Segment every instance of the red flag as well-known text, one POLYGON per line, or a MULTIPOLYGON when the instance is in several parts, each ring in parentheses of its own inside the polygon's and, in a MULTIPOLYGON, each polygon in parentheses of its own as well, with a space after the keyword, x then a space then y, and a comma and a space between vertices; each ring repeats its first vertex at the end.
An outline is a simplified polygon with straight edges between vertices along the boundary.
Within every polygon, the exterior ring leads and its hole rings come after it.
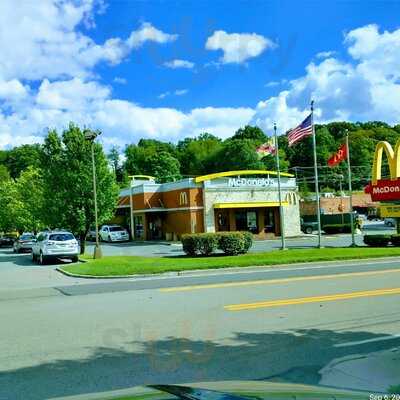
POLYGON ((328 166, 332 168, 333 167, 337 165, 341 162, 347 158, 347 149, 346 144, 342 144, 339 148, 337 152, 329 158, 327 162, 328 166))

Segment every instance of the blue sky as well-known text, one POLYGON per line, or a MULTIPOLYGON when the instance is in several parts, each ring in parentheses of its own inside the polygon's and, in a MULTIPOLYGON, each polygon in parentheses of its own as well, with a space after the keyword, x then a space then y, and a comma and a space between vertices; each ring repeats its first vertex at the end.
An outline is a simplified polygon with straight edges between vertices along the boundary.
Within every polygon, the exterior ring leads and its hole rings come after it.
POLYGON ((0 4, 0 45, 4 53, 0 65, 0 149, 17 144, 41 141, 48 128, 62 129, 71 121, 103 131, 102 140, 107 147, 135 142, 142 136, 174 141, 206 131, 225 138, 246 123, 257 124, 268 132, 276 121, 281 133, 296 124, 307 114, 310 97, 315 99, 317 121, 380 119, 392 124, 399 122, 400 82, 400 32, 399 28, 400 2, 390 1, 152 1, 46 0, 38 2, 21 0, 21 6, 16 10, 11 0, 3 0, 0 4))
POLYGON ((129 59, 114 68, 98 68, 105 82, 113 85, 115 96, 138 102, 145 106, 169 106, 187 110, 196 107, 214 106, 219 107, 254 106, 259 100, 276 94, 284 85, 266 87, 267 82, 294 79, 304 74, 305 67, 319 52, 336 51, 343 60, 349 59, 343 47, 343 33, 373 23, 378 23, 382 29, 393 30, 399 26, 400 2, 365 1, 298 1, 185 1, 118 1, 110 2, 105 13, 96 18, 97 29, 87 32, 99 43, 111 36, 126 37, 139 21, 148 21, 163 31, 179 34, 179 39, 171 46, 149 44, 138 54, 132 54, 129 59), (272 39, 280 45, 276 51, 267 51, 245 64, 226 65, 222 68, 204 67, 206 63, 217 61, 221 52, 205 50, 205 40, 216 30, 244 33, 253 32, 272 39), (195 70, 172 70, 162 66, 163 62, 172 59, 187 59, 197 64, 195 70), (185 96, 169 96, 163 99, 157 99, 158 94, 184 88, 189 90, 185 96), (112 79, 116 76, 127 79, 127 85, 114 85, 112 79))

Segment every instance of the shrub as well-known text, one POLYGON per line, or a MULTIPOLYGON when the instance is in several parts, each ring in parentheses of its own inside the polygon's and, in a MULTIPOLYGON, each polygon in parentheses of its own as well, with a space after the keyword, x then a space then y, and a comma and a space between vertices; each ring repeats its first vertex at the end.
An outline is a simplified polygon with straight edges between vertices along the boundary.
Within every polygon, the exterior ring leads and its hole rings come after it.
POLYGON ((326 224, 328 225, 324 225, 322 229, 328 234, 341 233, 350 233, 351 231, 351 224, 326 224))
POLYGON ((187 255, 194 256, 201 254, 202 255, 209 255, 216 251, 219 247, 226 255, 235 255, 248 252, 253 242, 253 235, 249 232, 220 232, 216 233, 208 233, 188 234, 182 235, 181 242, 182 242, 183 250, 187 255))
POLYGON ((389 243, 391 239, 391 235, 377 234, 375 235, 364 235, 363 239, 365 244, 369 246, 376 247, 386 247, 389 243))
POLYGON ((220 232, 219 235, 219 247, 225 254, 230 255, 236 255, 244 252, 245 246, 246 246, 246 242, 244 238, 243 232, 220 232))
POLYGON ((195 256, 197 252, 197 241, 194 234, 185 234, 183 235, 182 235, 181 239, 183 250, 186 254, 191 256, 195 256))
POLYGON ((391 236, 391 243, 395 246, 397 247, 400 246, 400 234, 395 234, 391 236))
POLYGON ((252 246, 253 242, 253 234, 250 232, 244 231, 246 232, 242 232, 244 240, 244 245, 242 253, 247 253, 252 246))
POLYGON ((219 243, 219 238, 217 234, 213 233, 203 233, 201 234, 197 234, 195 237, 197 248, 196 250, 201 254, 204 255, 208 255, 212 254, 215 250, 217 250, 219 243))

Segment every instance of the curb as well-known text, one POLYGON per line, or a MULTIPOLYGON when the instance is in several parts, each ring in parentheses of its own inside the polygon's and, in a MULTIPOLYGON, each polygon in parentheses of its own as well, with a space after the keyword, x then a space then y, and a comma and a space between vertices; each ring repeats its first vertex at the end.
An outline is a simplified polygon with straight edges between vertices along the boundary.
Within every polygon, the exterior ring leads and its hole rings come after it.
MULTIPOLYGON (((326 261, 318 261, 299 263, 276 264, 272 265, 251 266, 241 267, 216 268, 212 269, 197 269, 181 271, 173 271, 160 273, 148 274, 115 275, 109 276, 99 276, 80 274, 75 274, 64 270, 60 267, 55 268, 57 271, 69 277, 92 279, 105 279, 103 280, 116 279, 143 278, 155 278, 153 279, 169 277, 188 276, 196 274, 214 274, 218 273, 222 274, 227 273, 232 273, 254 269, 260 270, 265 269, 288 267, 294 267, 307 266, 319 264, 329 265, 342 262, 357 261, 361 260, 366 261, 399 260, 400 256, 387 256, 389 257, 381 256, 383 257, 367 258, 355 258, 326 261)), ((83 261, 87 263, 87 260, 83 261)))

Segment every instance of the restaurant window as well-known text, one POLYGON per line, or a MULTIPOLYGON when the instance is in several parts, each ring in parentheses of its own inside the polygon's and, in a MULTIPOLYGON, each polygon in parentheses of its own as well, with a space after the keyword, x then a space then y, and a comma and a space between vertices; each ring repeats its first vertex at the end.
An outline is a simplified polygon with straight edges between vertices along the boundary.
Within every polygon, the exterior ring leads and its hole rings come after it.
POLYGON ((135 239, 144 239, 144 231, 143 220, 143 216, 135 216, 134 219, 134 231, 135 239))
POLYGON ((274 209, 272 208, 268 208, 265 210, 265 214, 264 227, 265 232, 270 232, 274 233, 275 231, 275 216, 274 209))
POLYGON ((257 218, 257 212, 255 211, 248 211, 244 210, 246 211, 236 211, 235 215, 236 225, 236 230, 239 231, 248 231, 254 233, 258 233, 257 218))

